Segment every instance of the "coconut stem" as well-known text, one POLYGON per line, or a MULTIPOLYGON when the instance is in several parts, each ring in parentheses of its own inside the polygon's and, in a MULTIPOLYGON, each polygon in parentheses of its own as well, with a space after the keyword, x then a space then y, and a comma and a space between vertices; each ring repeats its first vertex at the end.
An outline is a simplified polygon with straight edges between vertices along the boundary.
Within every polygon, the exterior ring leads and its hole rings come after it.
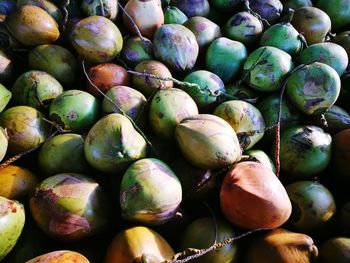
POLYGON ((310 63, 308 64, 302 64, 293 69, 285 80, 282 86, 280 94, 278 109, 278 114, 276 126, 276 132, 275 139, 276 143, 275 150, 275 160, 276 172, 276 176, 279 177, 280 169, 280 137, 281 123, 282 107, 282 103, 284 94, 287 84, 287 83, 293 74, 297 71, 310 64, 312 64, 310 63))
POLYGON ((159 158, 159 155, 153 145, 148 139, 141 129, 140 129, 131 117, 129 116, 115 103, 103 92, 93 83, 87 73, 85 65, 85 61, 83 59, 82 64, 82 66, 84 74, 88 81, 90 85, 92 85, 103 97, 120 111, 132 124, 135 129, 143 138, 152 150, 156 157, 157 158, 159 158))
POLYGON ((185 263, 192 260, 200 257, 212 251, 222 248, 227 245, 235 242, 250 235, 260 232, 274 230, 271 228, 258 228, 260 229, 256 229, 248 231, 238 236, 229 238, 221 242, 213 244, 213 245, 207 248, 203 249, 199 249, 189 248, 184 251, 179 253, 175 255, 173 259, 169 261, 169 260, 161 262, 162 263, 185 263), (181 259, 178 258, 183 258, 181 259))
POLYGON ((67 8, 70 3, 70 0, 64 0, 64 2, 62 8, 64 14, 64 18, 62 26, 63 32, 65 29, 65 27, 68 21, 69 13, 67 8))
POLYGON ((138 27, 131 16, 127 13, 123 6, 119 3, 119 1, 117 2, 119 7, 122 11, 124 14, 128 19, 132 25, 138 36, 142 41, 144 43, 150 41, 146 39, 142 36, 142 35, 138 27))
POLYGON ((4 162, 3 161, 0 165, 0 169, 2 169, 6 167, 12 163, 18 160, 24 156, 33 152, 37 149, 47 141, 57 134, 60 131, 56 130, 47 138, 42 142, 36 146, 30 149, 20 153, 10 158, 4 162))

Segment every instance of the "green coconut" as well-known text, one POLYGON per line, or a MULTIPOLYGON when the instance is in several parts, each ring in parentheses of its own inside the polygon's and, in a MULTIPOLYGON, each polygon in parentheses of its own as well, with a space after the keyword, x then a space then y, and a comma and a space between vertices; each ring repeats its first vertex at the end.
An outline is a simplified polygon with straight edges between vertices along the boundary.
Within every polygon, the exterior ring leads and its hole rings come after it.
POLYGON ((70 130, 73 132, 80 132, 88 130, 98 119, 100 110, 100 102, 93 96, 87 92, 80 90, 71 89, 63 92, 52 101, 49 108, 49 118, 56 123, 66 130, 70 130))
POLYGON ((246 84, 259 91, 268 92, 276 91, 280 89, 284 80, 287 75, 293 68, 293 64, 291 56, 287 53, 275 47, 269 46, 261 47, 252 52, 248 57, 244 64, 243 69, 243 80, 246 84))
POLYGON ((329 190, 323 185, 317 182, 309 181, 299 181, 285 186, 286 190, 292 203, 292 213, 289 222, 290 227, 295 230, 305 233, 316 233, 326 227, 335 216, 336 208, 336 204, 333 196, 329 190))
POLYGON ((76 59, 72 53, 67 49, 61 46, 52 44, 48 44, 46 45, 41 45, 34 48, 29 52, 28 57, 28 61, 30 69, 45 71, 51 75, 63 84, 70 84, 74 83, 77 74, 78 64, 76 59))
POLYGON ((124 170, 133 162, 139 159, 146 157, 146 142, 142 136, 135 130, 131 122, 124 116, 118 113, 112 113, 99 120, 90 130, 86 137, 84 148, 85 156, 89 164, 93 167, 105 173, 117 173, 124 170))
POLYGON ((123 176, 120 189, 120 203, 122 211, 122 217, 126 219, 143 223, 155 225, 159 225, 164 223, 174 217, 178 209, 182 199, 182 190, 180 182, 170 167, 160 160, 152 158, 147 158, 145 159, 139 160, 129 167, 123 176))
POLYGON ((27 106, 16 106, 7 109, 0 114, 0 126, 6 129, 9 138, 8 141, 8 153, 14 154, 18 154, 23 152, 34 148, 38 146, 45 141, 49 134, 49 125, 43 120, 44 116, 43 114, 34 108, 27 106))
POLYGON ((331 67, 323 63, 315 62, 310 64, 303 66, 294 72, 287 81, 286 88, 286 93, 291 101, 299 110, 308 115, 315 115, 324 113, 327 110, 335 103, 340 93, 341 83, 338 73, 331 67))
POLYGON ((107 18, 111 20, 115 20, 117 16, 118 12, 118 2, 113 0, 83 0, 82 3, 81 8, 84 13, 88 16, 102 16, 107 18))
POLYGON ((244 63, 247 58, 247 50, 245 46, 240 42, 228 39, 229 38, 221 37, 213 41, 209 46, 206 52, 205 63, 206 61, 206 69, 214 73, 220 77, 224 83, 231 82, 238 79, 242 71, 244 63))
POLYGON ((44 180, 37 186, 35 194, 31 198, 29 203, 31 213, 37 225, 48 235, 58 240, 69 242, 81 240, 98 233, 105 229, 109 221, 109 205, 107 197, 96 181, 82 174, 68 173, 62 173, 50 177, 44 180))
POLYGON ((247 102, 242 101, 238 100, 231 100, 222 103, 214 110, 213 114, 223 119, 229 123, 236 133, 241 146, 244 150, 249 149, 255 145, 262 138, 264 134, 265 124, 263 117, 260 111, 253 105, 247 102))
POLYGON ((85 159, 84 152, 84 139, 81 135, 77 134, 69 133, 64 134, 60 134, 53 137, 49 140, 44 143, 40 149, 38 156, 38 162, 40 170, 47 176, 65 172, 82 173, 87 171, 87 163, 85 159))
MULTIPOLYGON (((280 145, 280 162, 282 171, 286 173, 295 181, 299 179, 309 179, 325 170, 330 162, 332 149, 331 150, 332 142, 332 137, 322 129, 316 126, 295 126, 287 129, 281 134, 280 145)), ((274 151, 275 147, 274 145, 271 150, 274 151)))
POLYGON ((174 140, 174 135, 175 129, 178 123, 184 118, 198 114, 198 109, 196 104, 194 100, 184 91, 179 89, 173 88, 168 89, 160 90, 156 92, 150 103, 149 116, 149 123, 151 127, 153 132, 159 137, 165 140, 174 140))
POLYGON ((95 63, 100 63, 109 62, 119 54, 122 49, 123 43, 123 39, 118 27, 110 20, 102 16, 90 16, 81 20, 76 24, 74 26, 70 35, 71 43, 77 52, 82 58, 95 63))
POLYGON ((188 18, 181 10, 174 6, 167 6, 164 10, 164 24, 183 24, 188 18))
POLYGON ((198 55, 199 51, 199 47, 194 34, 189 29, 182 25, 176 24, 164 24, 155 32, 153 40, 154 48, 154 53, 155 57, 166 64, 172 69, 179 71, 183 71, 188 70, 193 68, 196 62, 198 55))
POLYGON ((300 36, 298 31, 289 23, 279 23, 273 25, 264 31, 261 37, 260 42, 260 46, 271 46, 276 47, 288 53, 293 57, 297 55, 302 51, 303 47, 303 42, 300 36))
POLYGON ((189 74, 185 77, 184 82, 189 82, 195 85, 187 86, 184 85, 180 87, 189 94, 193 98, 197 105, 199 109, 209 108, 213 106, 219 99, 221 94, 225 93, 225 87, 223 81, 215 74, 209 71, 205 70, 197 70, 189 74))
POLYGON ((14 84, 12 88, 13 98, 16 103, 20 105, 26 105, 38 109, 42 109, 49 105, 53 99, 57 97, 63 92, 63 88, 59 82, 53 77, 44 71, 32 70, 24 73, 18 77, 14 84))
POLYGON ((23 205, 19 203, 0 196, 0 237, 1 235, 0 242, 0 260, 1 262, 14 247, 17 241, 21 234, 25 221, 25 214, 23 205))
POLYGON ((201 114, 189 117, 182 120, 177 126, 175 132, 175 139, 184 157, 192 164, 200 168, 215 169, 225 167, 239 161, 242 153, 236 133, 228 123, 222 119, 214 115, 206 114, 201 114))
POLYGON ((297 57, 296 64, 309 64, 313 62, 320 62, 328 65, 335 69, 340 77, 344 73, 348 65, 349 61, 347 53, 345 49, 340 45, 333 43, 328 42, 326 43, 320 43, 314 44, 303 50, 303 52, 297 57))
POLYGON ((0 113, 4 110, 11 99, 12 97, 12 93, 4 86, 0 83, 0 113))

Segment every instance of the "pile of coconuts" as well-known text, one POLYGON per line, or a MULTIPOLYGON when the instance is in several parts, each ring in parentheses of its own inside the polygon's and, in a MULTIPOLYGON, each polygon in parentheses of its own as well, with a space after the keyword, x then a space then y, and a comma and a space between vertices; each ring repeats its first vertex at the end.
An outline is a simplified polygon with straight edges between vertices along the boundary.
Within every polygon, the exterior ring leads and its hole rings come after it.
POLYGON ((73 0, 1 0, 0 5, 0 261, 8 263, 60 262, 101 263, 180 263, 184 262, 211 263, 310 263, 350 263, 350 74, 349 67, 350 45, 350 1, 343 0, 73 0))

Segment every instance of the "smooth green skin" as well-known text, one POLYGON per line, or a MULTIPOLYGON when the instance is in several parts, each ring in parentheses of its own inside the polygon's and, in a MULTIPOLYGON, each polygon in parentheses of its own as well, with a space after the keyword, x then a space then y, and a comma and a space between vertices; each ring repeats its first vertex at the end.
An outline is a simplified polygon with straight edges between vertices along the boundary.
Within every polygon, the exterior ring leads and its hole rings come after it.
POLYGON ((224 12, 228 12, 226 11, 231 10, 241 2, 240 0, 210 0, 210 5, 211 5, 218 9, 223 11, 224 12))
POLYGON ((100 104, 98 100, 93 96, 87 92, 80 90, 67 90, 54 99, 51 103, 49 109, 49 116, 50 120, 54 121, 60 125, 61 125, 63 129, 70 130, 73 132, 80 132, 88 130, 99 118, 100 104))
MULTIPOLYGON (((131 88, 127 86, 116 86, 111 88, 107 91, 106 96, 112 100, 115 104, 119 106, 120 109, 124 111, 124 113, 134 120, 138 119, 143 110, 146 105, 147 101, 146 97, 140 92, 138 90, 131 88)), ((119 109, 108 100, 109 99, 104 98, 102 104, 102 108, 103 112, 107 114, 112 113, 121 113, 119 109)))
POLYGON ((149 115, 149 123, 155 135, 162 139, 169 141, 174 140, 174 132, 177 124, 183 119, 190 116, 198 115, 198 110, 197 106, 195 102, 185 91, 179 89, 173 88, 168 89, 159 90, 154 96, 150 104, 149 115))
POLYGON ((44 108, 44 106, 49 104, 52 100, 59 96, 63 92, 63 88, 59 82, 53 77, 47 73, 43 71, 32 70, 24 73, 18 77, 14 84, 12 88, 13 99, 16 104, 29 106, 38 109, 44 108))
POLYGON ((233 80, 237 80, 240 76, 241 72, 243 68, 243 65, 247 58, 247 50, 245 46, 240 42, 221 37, 213 41, 208 48, 206 52, 205 61, 205 68, 219 76, 224 83, 232 82, 233 80))
POLYGON ((290 54, 293 58, 300 53, 303 48, 303 43, 299 36, 299 32, 289 23, 279 23, 273 25, 264 31, 260 40, 260 46, 272 46, 280 49, 290 54))
POLYGON ((194 34, 189 29, 182 25, 176 24, 165 24, 160 27, 155 33, 153 38, 154 52, 155 57, 167 65, 171 68, 177 71, 182 71, 189 70, 193 68, 197 59, 199 51, 199 47, 194 34))
POLYGON ((251 157, 256 159, 259 162, 264 165, 268 168, 274 173, 276 173, 276 168, 274 163, 270 157, 263 151, 258 149, 249 149, 251 150, 244 151, 243 155, 247 155, 251 157))
POLYGON ((183 25, 192 31, 196 37, 197 42, 200 50, 204 50, 212 42, 216 39, 222 36, 220 27, 216 24, 210 20, 204 17, 197 16, 189 18, 185 23, 184 21, 183 25))
POLYGON ((128 167, 133 162, 141 158, 146 157, 146 149, 147 145, 144 139, 134 128, 130 121, 122 115, 117 113, 113 113, 106 116, 99 120, 90 130, 85 140, 84 150, 86 158, 89 164, 100 171, 107 173, 117 173, 122 171, 128 167))
POLYGON ((6 131, 2 128, 0 126, 0 163, 6 154, 8 146, 8 137, 6 131))
POLYGON ((63 84, 70 84, 74 83, 77 72, 78 66, 77 60, 69 50, 63 47, 57 45, 51 44, 37 46, 28 53, 28 59, 29 67, 32 69, 45 71, 51 75, 63 84))
POLYGON ((62 14, 60 10, 55 4, 50 1, 46 0, 17 0, 17 8, 18 8, 24 5, 34 5, 39 7, 43 9, 55 19, 57 23, 62 23, 63 19, 63 18, 62 14))
POLYGON ((297 57, 296 64, 309 64, 313 62, 320 62, 328 65, 335 69, 340 77, 344 73, 348 65, 349 59, 346 50, 341 46, 334 43, 326 42, 324 43, 320 43, 314 44, 303 50, 303 52, 297 57))
POLYGON ((123 176, 120 189, 120 203, 122 211, 122 217, 128 220, 130 220, 155 225, 163 224, 174 216, 182 200, 182 188, 179 180, 169 166, 160 160, 152 158, 145 158, 137 161, 129 167, 123 176))
POLYGON ((42 172, 47 176, 65 172, 81 173, 86 172, 87 168, 87 163, 85 159, 84 152, 84 139, 81 135, 77 134, 69 133, 64 134, 60 134, 53 137, 49 140, 44 143, 40 149, 38 156, 38 164, 42 172))
POLYGON ((304 233, 311 232, 315 232, 320 230, 335 216, 336 206, 334 199, 330 191, 326 187, 319 183, 311 181, 299 181, 294 183, 293 183, 286 186, 286 190, 292 203, 292 214, 289 220, 290 225, 295 231, 304 233))
MULTIPOLYGON (((326 133, 320 128, 316 126, 294 126, 282 132, 280 142, 280 159, 281 169, 290 176, 293 180, 304 179, 309 179, 325 170, 329 163, 331 158, 331 153, 332 137, 327 133, 326 133)), ((272 150, 274 153, 275 146, 273 146, 272 150)))
POLYGON ((314 62, 314 63, 304 66, 293 73, 287 82, 286 89, 286 93, 288 97, 299 110, 308 115, 322 114, 332 106, 336 101, 340 93, 341 83, 338 73, 331 67, 325 64, 318 62, 314 62))
POLYGON ((350 238, 346 237, 336 237, 327 240, 320 245, 319 252, 319 257, 320 263, 326 263, 333 262, 342 263, 346 263, 350 262, 350 238))
POLYGON ((43 119, 43 114, 34 108, 27 106, 16 106, 8 109, 4 111, 0 114, 0 126, 6 129, 9 137, 8 142, 8 153, 13 154, 18 154, 36 147, 44 141, 48 137, 49 131, 49 126, 43 119))
POLYGON ((253 88, 259 91, 265 92, 269 92, 276 91, 280 89, 287 74, 293 69, 293 64, 291 56, 287 53, 275 47, 267 46, 265 47, 261 47, 252 52, 248 57, 244 64, 243 69, 244 82, 253 88))
POLYGON ((85 16, 102 16, 107 18, 111 20, 115 20, 117 16, 118 12, 118 5, 117 1, 111 0, 92 0, 94 1, 88 0, 83 0, 82 3, 81 7, 82 11, 87 15, 85 16))
POLYGON ((212 105, 218 100, 218 96, 225 92, 225 88, 224 84, 220 78, 215 74, 206 70, 197 70, 187 75, 183 81, 196 84, 198 85, 195 87, 181 87, 193 98, 197 105, 199 109, 207 107, 212 105))
POLYGON ((194 116, 185 118, 178 124, 175 130, 175 139, 185 159, 191 164, 200 168, 209 169, 216 169, 228 166, 240 160, 242 152, 236 133, 228 123, 222 119, 214 115, 208 114, 201 114, 194 116))
POLYGON ((181 10, 174 6, 167 6, 164 10, 164 24, 183 24, 188 18, 181 10))
POLYGON ((154 58, 153 53, 153 45, 151 41, 142 42, 141 38, 140 38, 136 36, 132 36, 128 38, 127 39, 124 44, 121 53, 121 57, 129 67, 133 68, 138 64, 143 61, 147 60, 151 60, 154 58))
POLYGON ((334 39, 334 42, 343 47, 346 51, 348 55, 349 58, 350 56, 350 31, 346 31, 339 34, 338 33, 334 39))
POLYGON ((12 94, 10 90, 6 89, 7 88, 0 83, 0 113, 4 110, 11 99, 12 98, 12 94))
POLYGON ((253 105, 247 102, 242 101, 238 100, 231 100, 222 103, 215 108, 213 114, 221 118, 227 122, 235 131, 238 137, 241 146, 244 150, 249 149, 255 145, 262 138, 264 134, 265 124, 263 117, 260 111, 253 105), (260 130, 263 132, 257 133, 249 133, 256 130, 260 130))
POLYGON ((230 19, 229 19, 224 28, 225 36, 230 39, 238 41, 248 46, 254 44, 259 38, 263 32, 263 24, 258 18, 251 14, 245 11, 234 14, 230 19))
POLYGON ((25 220, 25 214, 23 205, 19 203, 0 196, 0 237, 1 235, 0 242, 0 261, 5 258, 8 253, 12 250, 16 243, 21 233, 24 226, 25 220))
POLYGON ((332 29, 335 30, 344 26, 348 25, 350 22, 350 1, 348 0, 335 0, 331 1, 323 0, 318 0, 316 3, 316 7, 321 9, 327 13, 331 20, 332 24, 332 29))
MULTIPOLYGON (((221 242, 227 239, 235 236, 235 231, 231 225, 222 220, 216 220, 214 225, 213 218, 207 217, 202 217, 194 221, 187 227, 182 235, 180 246, 181 250, 184 250, 188 248, 204 249, 210 247, 213 243, 215 239, 217 242, 221 242), (217 236, 215 236, 215 227, 217 227, 217 236)), ((236 262, 237 254, 237 244, 233 243, 225 246, 222 248, 211 252, 193 261, 193 263, 223 263, 236 262)))
POLYGON ((100 63, 109 62, 119 54, 122 49, 123 43, 123 39, 121 33, 116 25, 110 20, 104 17, 100 16, 90 16, 81 20, 74 26, 70 35, 71 43, 77 52, 82 58, 95 63, 100 63))
MULTIPOLYGON (((280 94, 274 93, 260 101, 256 106, 262 114, 265 122, 266 127, 270 127, 274 126, 277 122, 278 118, 279 105, 280 99, 280 94)), ((281 129, 282 131, 287 128, 296 125, 300 123, 301 115, 299 111, 287 100, 284 97, 282 101, 281 114, 281 129)), ((268 139, 269 140, 275 140, 275 134, 276 130, 272 129, 265 132, 264 140, 268 139)))
POLYGON ((35 194, 30 200, 30 207, 31 213, 36 223, 45 233, 54 238, 63 241, 77 241, 86 238, 99 232, 106 227, 109 219, 108 201, 107 197, 100 187, 98 183, 92 179, 82 174, 66 173, 62 173, 50 177, 41 182, 37 187, 35 194))

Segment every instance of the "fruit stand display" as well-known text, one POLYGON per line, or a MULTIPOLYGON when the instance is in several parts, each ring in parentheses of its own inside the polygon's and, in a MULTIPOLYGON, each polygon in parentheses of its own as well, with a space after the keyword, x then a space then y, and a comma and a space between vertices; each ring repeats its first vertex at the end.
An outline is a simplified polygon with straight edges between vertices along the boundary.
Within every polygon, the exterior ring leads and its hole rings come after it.
POLYGON ((345 0, 47 0, 0 0, 0 261, 8 263, 61 262, 101 263, 210 263, 291 263, 300 262, 341 263, 350 262, 350 107, 350 74, 349 67, 350 45, 350 1, 345 0))

